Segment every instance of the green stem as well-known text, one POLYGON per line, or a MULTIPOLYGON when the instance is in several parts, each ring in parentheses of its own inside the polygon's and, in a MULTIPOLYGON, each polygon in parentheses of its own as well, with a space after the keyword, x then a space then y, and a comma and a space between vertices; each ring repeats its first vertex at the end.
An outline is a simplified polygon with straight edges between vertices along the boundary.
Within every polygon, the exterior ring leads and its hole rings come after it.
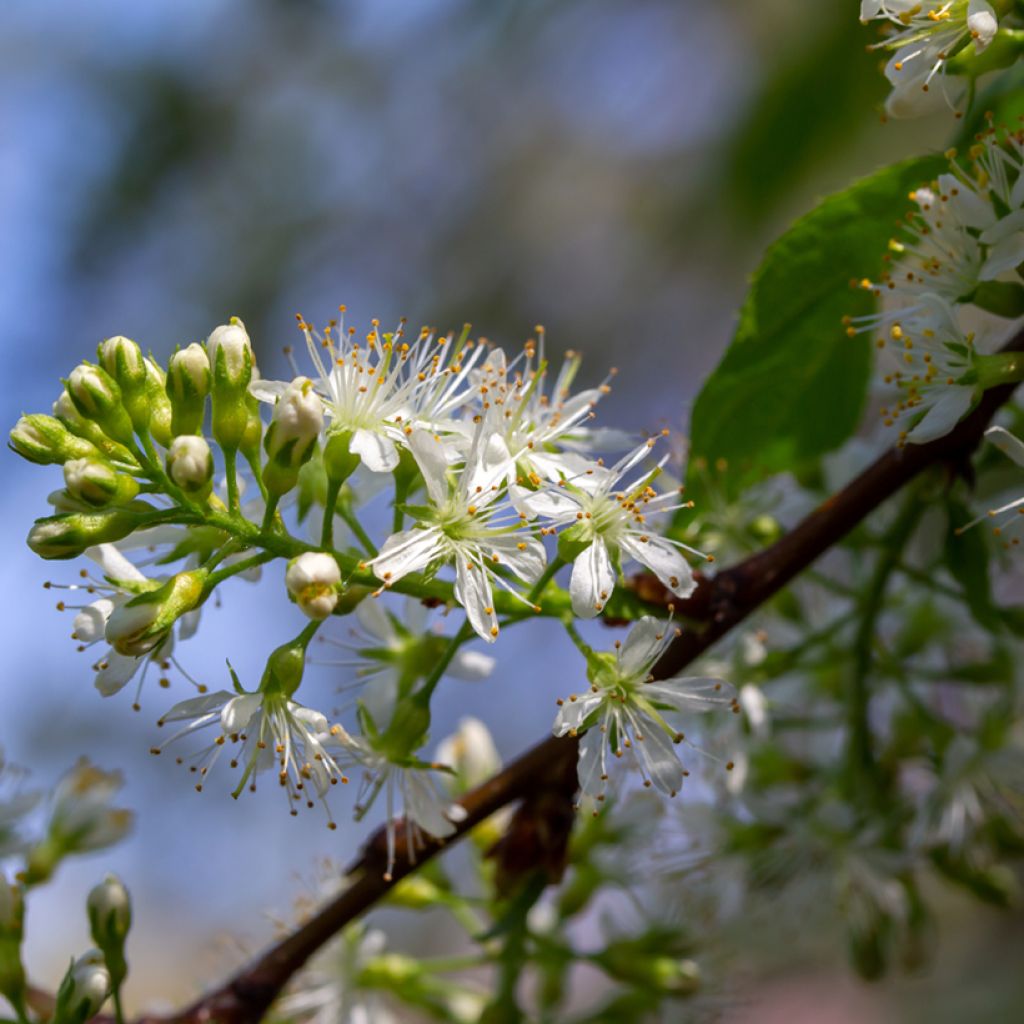
POLYGON ((269 495, 266 505, 265 513, 262 523, 261 530, 265 533, 272 531, 279 501, 278 495, 269 495))
POLYGON ((236 515, 240 514, 240 504, 237 474, 237 448, 223 448, 224 455, 229 511, 236 515))
POLYGON ((535 606, 542 595, 547 586, 561 568, 567 564, 562 558, 557 555, 547 566, 527 596, 527 600, 535 606))
POLYGON ((338 512, 359 541, 365 552, 372 558, 378 554, 377 549, 364 529, 353 511, 345 501, 338 505, 338 512))
POLYGON ((434 666, 430 674, 415 696, 416 701, 428 707, 431 696, 444 673, 462 645, 473 635, 473 629, 467 618, 453 637, 439 660, 434 666))
POLYGON ((214 572, 208 577, 206 587, 207 591, 211 590, 225 580, 273 560, 276 556, 270 553, 263 552, 214 572))
POLYGON ((594 655, 593 648, 583 640, 576 627, 574 621, 564 616, 562 621, 567 634, 578 649, 589 662, 594 655))
POLYGON ((334 528, 334 520, 338 498, 342 484, 340 480, 329 479, 324 507, 324 517, 321 538, 321 545, 325 548, 333 548, 334 544, 333 532, 334 528))
POLYGON ((125 1024, 126 1019, 123 1006, 121 991, 121 986, 118 985, 113 989, 112 996, 115 1020, 116 1024, 125 1024))

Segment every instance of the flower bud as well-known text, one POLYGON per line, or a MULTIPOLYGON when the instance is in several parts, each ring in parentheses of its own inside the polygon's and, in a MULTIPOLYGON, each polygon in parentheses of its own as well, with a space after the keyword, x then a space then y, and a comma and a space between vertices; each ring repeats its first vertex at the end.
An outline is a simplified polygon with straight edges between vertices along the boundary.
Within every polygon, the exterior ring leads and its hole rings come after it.
POLYGON ((0 994, 14 1006, 20 1006, 25 995, 26 981, 20 955, 20 949, 23 935, 24 903, 21 887, 9 884, 4 874, 0 871, 0 994))
POLYGON ((87 899, 87 912, 93 939, 103 953, 115 987, 119 986, 128 972, 124 957, 124 946, 131 924, 132 917, 129 893, 119 878, 109 873, 105 879, 91 890, 87 899))
POLYGON ((323 404, 308 378, 299 377, 289 384, 278 399, 263 443, 269 459, 264 471, 264 482, 272 495, 280 496, 291 490, 297 483, 299 470, 312 454, 323 425, 323 404))
POLYGON ((166 638, 177 619, 199 606, 205 598, 205 586, 208 576, 207 570, 198 569, 177 574, 158 588, 138 595, 115 609, 107 620, 105 637, 117 653, 131 657, 140 657, 158 647, 166 638))
POLYGON ((93 457, 100 454, 97 448, 89 441, 70 432, 64 424, 54 417, 43 414, 32 414, 21 417, 10 433, 10 447, 25 459, 40 464, 61 464, 70 459, 93 457))
POLYGON ((307 616, 315 620, 323 620, 333 612, 339 600, 338 590, 341 582, 341 574, 338 564, 332 556, 321 552, 306 552, 293 559, 287 568, 285 580, 288 592, 307 616))
POLYGON ((501 760, 491 735, 485 724, 474 717, 462 717, 455 733, 445 739, 439 744, 435 757, 437 761, 450 767, 454 770, 460 791, 465 791, 483 783, 501 769, 501 760))
POLYGON ((122 539, 144 524, 146 519, 157 510, 142 501, 133 501, 129 504, 93 512, 73 512, 37 519, 28 536, 28 545, 39 556, 46 559, 68 559, 82 554, 86 548, 103 543, 112 543, 122 539))
POLYGON ((75 407, 82 417, 97 424, 104 433, 113 440, 128 445, 132 444, 133 428, 131 419, 123 404, 121 390, 116 381, 103 368, 84 362, 73 370, 67 382, 67 391, 75 407))
POLYGON ((253 358, 250 341, 241 320, 232 317, 230 324, 217 327, 208 338, 206 347, 211 367, 212 425, 213 436, 221 446, 230 450, 237 450, 243 440, 248 422, 247 391, 253 372, 253 358))
POLYGON ((306 651, 312 631, 308 636, 304 634, 280 646, 271 653, 261 680, 259 690, 264 693, 274 692, 290 698, 300 686, 304 674, 306 651))
POLYGON ((96 1016, 111 992, 111 976, 104 963, 103 955, 97 950, 91 950, 71 964, 60 985, 51 1024, 83 1024, 96 1016))
POLYGON ((353 454, 350 450, 352 435, 349 431, 329 432, 325 443, 323 458, 324 466, 329 480, 336 485, 343 483, 359 465, 360 459, 359 454, 353 454))
POLYGON ((214 470, 213 456, 209 445, 203 437, 187 433, 174 438, 170 445, 166 459, 166 467, 170 479, 186 493, 202 496, 208 495, 211 489, 214 470))
POLYGON ((153 359, 145 359, 147 374, 145 385, 145 398, 150 410, 149 431, 152 437, 163 447, 168 447, 174 435, 172 431, 173 413, 171 403, 166 391, 166 376, 163 370, 153 359))
POLYGON ((184 349, 179 349, 171 356, 168 366, 166 390, 173 410, 172 431, 175 436, 201 433, 205 410, 205 401, 210 392, 211 384, 211 369, 209 356, 200 344, 192 343, 184 349))
POLYGON ((144 356, 138 344, 127 338, 118 335, 101 342, 98 349, 98 363, 120 388, 123 405, 127 411, 135 430, 141 433, 148 429, 151 409, 146 399, 146 380, 147 374, 144 356))
POLYGON ((139 494, 139 485, 132 477, 118 472, 97 453, 97 457, 73 459, 64 464, 65 485, 70 495, 78 501, 97 508, 128 503, 139 494))
POLYGON ((53 414, 72 434, 89 441, 104 455, 112 461, 137 466, 137 461, 129 449, 108 437, 95 423, 86 419, 79 413, 67 391, 65 389, 52 407, 53 414))

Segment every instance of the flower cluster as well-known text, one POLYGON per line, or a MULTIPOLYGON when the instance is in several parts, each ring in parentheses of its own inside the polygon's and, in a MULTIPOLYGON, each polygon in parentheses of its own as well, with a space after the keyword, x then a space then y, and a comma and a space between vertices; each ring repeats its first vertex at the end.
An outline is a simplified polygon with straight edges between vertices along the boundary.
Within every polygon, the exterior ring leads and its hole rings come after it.
MULTIPOLYGON (((689 559, 706 556, 657 532, 669 512, 687 506, 676 489, 659 491, 658 437, 637 442, 618 432, 593 427, 594 410, 609 382, 573 392, 581 357, 571 352, 552 376, 542 328, 516 356, 463 334, 439 336, 426 329, 407 341, 404 321, 387 333, 376 320, 363 337, 339 320, 318 331, 299 317, 306 366, 288 349, 293 377, 274 381, 260 376, 248 334, 238 318, 173 354, 165 370, 128 338, 110 338, 99 346, 98 361, 74 368, 51 415, 24 416, 11 433, 11 447, 33 462, 62 464, 66 488, 50 497, 56 513, 35 523, 28 544, 44 558, 65 559, 84 554, 99 566, 67 589, 89 595, 83 603, 60 602, 76 612, 73 635, 83 649, 102 647, 95 664, 97 689, 108 697, 137 677, 136 708, 143 682, 154 665, 164 687, 177 660, 174 645, 195 633, 201 608, 217 587, 233 577, 249 577, 275 558, 284 559, 284 591, 308 621, 298 636, 273 650, 258 686, 247 690, 233 671, 230 691, 192 679, 199 693, 174 705, 158 722, 175 729, 153 752, 173 747, 201 790, 222 753, 239 773, 235 797, 268 771, 284 791, 292 811, 325 803, 332 788, 355 779, 357 817, 381 797, 390 822, 404 808, 409 857, 424 834, 443 838, 465 814, 438 783, 439 766, 419 755, 428 741, 431 696, 444 675, 483 679, 493 659, 462 647, 474 637, 493 645, 504 626, 539 614, 586 620, 606 610, 630 561, 648 569, 676 598, 686 599, 697 586, 689 559), (345 726, 299 698, 313 638, 349 650, 356 725, 345 726), (465 616, 450 637, 426 627, 428 606, 465 616), (359 627, 347 638, 330 636, 328 623, 355 612, 359 627), (406 618, 391 613, 386 593, 406 594, 406 618), (205 734, 209 743, 190 753, 184 743, 205 734), (390 514, 379 512, 390 488, 390 514), (565 568, 569 592, 557 585, 565 568)), ((662 696, 598 673, 607 691, 633 695, 623 706, 661 722, 662 696)), ((388 872, 396 857, 396 829, 388 832, 388 872)), ((631 736, 639 719, 627 717, 615 736, 631 736)), ((650 770, 667 792, 669 768, 650 770)), ((631 619, 630 594, 616 599, 631 619)))
POLYGON ((965 164, 951 151, 949 172, 910 194, 915 204, 899 235, 890 241, 885 271, 878 280, 865 279, 857 284, 877 298, 880 309, 870 316, 847 318, 847 331, 851 336, 866 330, 877 334, 877 345, 887 362, 884 381, 896 394, 880 412, 887 426, 899 425, 899 442, 922 443, 944 435, 975 406, 986 388, 1021 377, 1017 358, 979 352, 973 335, 962 326, 965 308, 971 306, 1010 320, 1024 314, 1024 289, 1015 271, 1024 259, 1024 135, 990 130, 970 151, 965 164))

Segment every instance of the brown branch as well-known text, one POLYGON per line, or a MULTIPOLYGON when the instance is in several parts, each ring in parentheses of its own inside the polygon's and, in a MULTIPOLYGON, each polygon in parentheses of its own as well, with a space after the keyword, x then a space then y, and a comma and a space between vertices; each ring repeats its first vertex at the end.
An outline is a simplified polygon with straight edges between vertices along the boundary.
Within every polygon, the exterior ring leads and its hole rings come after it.
MULTIPOLYGON (((711 578, 703 578, 691 599, 675 602, 678 615, 703 627, 685 629, 655 668, 660 679, 677 673, 754 611, 845 536, 869 514, 928 467, 945 463, 958 473, 965 470, 990 418, 1012 393, 1012 385, 988 391, 977 409, 948 435, 931 443, 897 448, 886 453, 837 494, 827 500, 774 545, 711 578)), ((543 741, 460 801, 468 814, 448 841, 431 841, 418 852, 416 865, 400 853, 391 878, 385 878, 384 830, 370 839, 352 870, 350 885, 320 912, 221 987, 212 991, 179 1015, 167 1018, 143 1018, 138 1024, 192 1024, 214 1021, 224 1024, 248 1024, 259 1021, 295 972, 335 934, 384 897, 401 878, 458 840, 495 811, 541 789, 555 788, 576 756, 576 740, 552 738, 543 741)), ((1024 329, 1005 346, 1006 350, 1024 351, 1024 329)))

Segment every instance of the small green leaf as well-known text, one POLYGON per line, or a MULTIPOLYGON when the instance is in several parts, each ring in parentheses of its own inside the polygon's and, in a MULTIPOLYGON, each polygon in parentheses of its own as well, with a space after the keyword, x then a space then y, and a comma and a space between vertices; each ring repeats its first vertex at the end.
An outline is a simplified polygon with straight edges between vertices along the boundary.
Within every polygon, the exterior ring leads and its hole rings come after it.
MULTIPOLYGON (((855 429, 861 413, 871 365, 870 342, 866 336, 847 337, 843 316, 870 313, 874 299, 866 291, 851 288, 851 280, 880 276, 888 242, 909 206, 908 192, 941 174, 948 164, 944 158, 932 155, 893 165, 822 201, 770 247, 752 282, 732 344, 695 401, 691 425, 691 464, 727 462, 729 471, 723 476, 727 492, 734 496, 742 487, 777 472, 794 469, 842 444, 855 429)), ((691 469, 688 491, 700 504, 700 474, 691 469)))

